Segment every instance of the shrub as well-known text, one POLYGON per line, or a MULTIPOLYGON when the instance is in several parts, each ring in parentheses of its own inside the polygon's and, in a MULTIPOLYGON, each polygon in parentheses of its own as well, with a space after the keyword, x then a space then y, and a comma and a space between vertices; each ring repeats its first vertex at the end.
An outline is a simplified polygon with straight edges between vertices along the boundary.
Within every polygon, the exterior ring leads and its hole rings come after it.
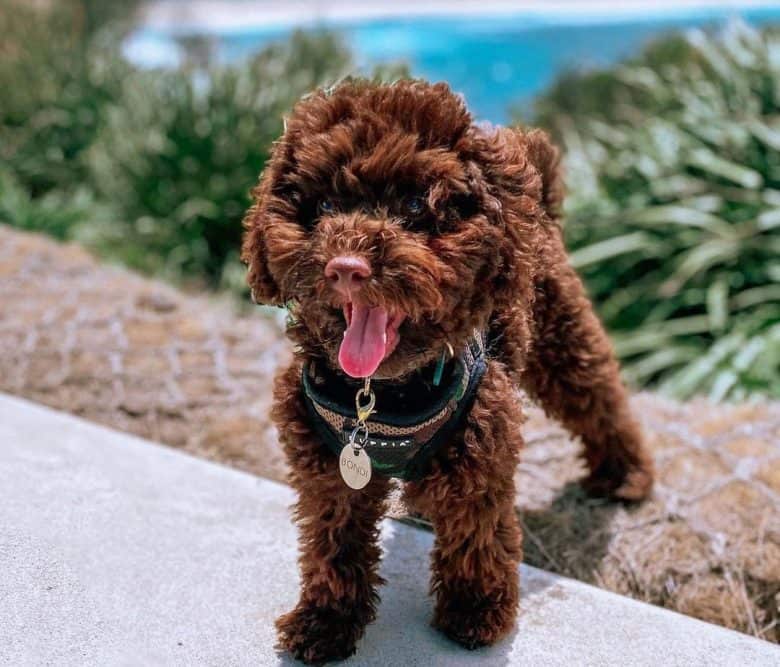
MULTIPOLYGON (((270 146, 282 130, 282 116, 305 92, 343 77, 352 70, 351 56, 335 34, 295 34, 286 41, 271 45, 246 62, 220 66, 213 64, 207 40, 181 40, 187 54, 184 67, 174 70, 138 70, 122 59, 118 46, 139 2, 108 3, 95 0, 66 0, 32 5, 21 0, 0 0, 0 141, 2 168, 2 220, 17 226, 42 229, 61 237, 77 237, 97 250, 141 270, 164 273, 168 278, 193 278, 202 285, 244 287, 243 270, 238 261, 242 216, 248 204, 248 193, 267 159, 270 146)), ((403 69, 390 66, 379 73, 386 77, 402 75, 403 69)))
POLYGON ((203 277, 210 286, 244 286, 243 269, 238 262, 242 216, 249 203, 248 194, 263 167, 271 145, 282 131, 282 117, 301 95, 324 83, 329 83, 345 75, 351 67, 351 58, 337 37, 329 33, 295 34, 287 41, 267 47, 247 63, 199 68, 192 65, 179 70, 138 72, 127 79, 90 154, 91 174, 101 196, 117 209, 117 224, 101 230, 94 243, 136 268, 175 277, 188 276, 203 277))
POLYGON ((24 230, 43 232, 61 240, 70 239, 77 235, 80 228, 87 226, 99 210, 88 190, 80 189, 73 193, 66 193, 54 190, 33 199, 28 191, 15 177, 12 173, 4 169, 0 169, 0 224, 7 224, 24 230))
MULTIPOLYGON (((559 133, 563 115, 567 121, 579 126, 594 114, 619 115, 623 110, 652 103, 652 94, 639 87, 627 86, 614 69, 587 71, 569 70, 560 74, 547 91, 533 101, 533 122, 559 133)), ((647 44, 640 54, 625 61, 622 66, 635 66, 657 71, 698 60, 698 54, 692 43, 682 35, 672 34, 647 44)), ((515 115, 522 113, 522 106, 514 110, 515 115)))
POLYGON ((93 10, 100 3, 68 1, 53 3, 47 10, 15 0, 0 0, 0 116, 0 161, 35 198, 55 188, 66 189, 84 182, 86 175, 82 152, 92 143, 106 104, 117 96, 121 79, 129 69, 116 52, 114 35, 94 35, 100 13, 93 10))
POLYGON ((540 118, 564 144, 568 191, 565 230, 573 264, 579 269, 614 340, 628 378, 638 384, 656 386, 678 398, 705 391, 714 399, 741 398, 756 394, 780 396, 780 60, 780 39, 774 31, 757 32, 736 22, 716 36, 692 32, 683 45, 678 37, 654 47, 648 55, 603 72, 567 76, 538 106, 540 118))

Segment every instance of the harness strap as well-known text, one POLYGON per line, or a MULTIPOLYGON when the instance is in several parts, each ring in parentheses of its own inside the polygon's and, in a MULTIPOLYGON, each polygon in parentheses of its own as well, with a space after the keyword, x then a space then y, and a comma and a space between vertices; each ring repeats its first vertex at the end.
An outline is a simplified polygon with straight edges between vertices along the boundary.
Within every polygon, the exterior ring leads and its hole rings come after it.
MULTIPOLYGON (((371 459, 373 469, 382 474, 410 481, 424 476, 428 463, 439 447, 447 441, 461 424, 464 417, 470 409, 486 367, 482 337, 477 335, 466 347, 455 363, 447 383, 435 400, 412 413, 405 411, 393 411, 393 394, 401 395, 407 385, 383 388, 382 411, 367 421, 369 436, 364 448, 371 459)), ((349 434, 356 422, 354 407, 345 401, 339 401, 316 386, 311 377, 311 362, 306 363, 302 372, 302 385, 305 402, 311 421, 317 433, 337 456, 348 441, 349 434)))

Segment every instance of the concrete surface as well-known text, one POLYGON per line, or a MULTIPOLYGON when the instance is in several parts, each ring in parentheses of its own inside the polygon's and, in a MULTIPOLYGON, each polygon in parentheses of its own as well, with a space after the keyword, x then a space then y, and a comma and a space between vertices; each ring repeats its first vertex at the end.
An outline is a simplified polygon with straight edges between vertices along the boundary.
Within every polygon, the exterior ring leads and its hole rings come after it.
MULTIPOLYGON (((0 663, 12 665, 278 665, 292 662, 274 653, 272 619, 295 603, 297 587, 295 533, 288 516, 293 493, 282 485, 228 469, 13 398, 0 395, 0 663)), ((428 628, 427 557, 432 535, 411 527, 387 522, 384 527, 384 575, 388 580, 377 622, 369 630, 352 665, 658 665, 780 665, 779 647, 531 568, 522 567, 524 598, 518 631, 498 646, 468 654, 428 628)))

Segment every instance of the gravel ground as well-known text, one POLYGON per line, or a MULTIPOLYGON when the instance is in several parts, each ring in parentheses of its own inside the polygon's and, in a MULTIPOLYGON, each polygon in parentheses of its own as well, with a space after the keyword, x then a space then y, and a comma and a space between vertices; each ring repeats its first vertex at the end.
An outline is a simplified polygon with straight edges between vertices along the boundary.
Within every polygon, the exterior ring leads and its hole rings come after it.
MULTIPOLYGON (((283 481, 286 469, 268 415, 270 382, 277 366, 290 356, 276 312, 259 310, 251 315, 238 315, 228 302, 184 294, 166 285, 99 263, 82 249, 0 226, 0 389, 263 476, 283 481)), ((780 639, 780 404, 713 405, 701 400, 681 405, 651 394, 639 394, 632 399, 655 457, 660 478, 653 498, 635 509, 585 498, 574 482, 582 476, 578 445, 531 405, 526 429, 527 450, 517 472, 518 504, 525 527, 526 562, 775 642, 780 639)))

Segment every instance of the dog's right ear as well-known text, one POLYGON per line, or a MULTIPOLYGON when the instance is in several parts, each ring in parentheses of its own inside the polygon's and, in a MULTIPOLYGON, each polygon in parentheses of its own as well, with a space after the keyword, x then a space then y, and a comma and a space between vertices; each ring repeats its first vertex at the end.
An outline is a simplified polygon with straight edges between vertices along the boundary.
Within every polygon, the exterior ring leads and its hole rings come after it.
POLYGON ((248 266, 247 281, 251 291, 254 303, 279 306, 284 303, 278 286, 269 270, 265 234, 270 220, 264 205, 268 192, 268 178, 263 177, 259 185, 252 190, 253 203, 244 218, 243 225, 245 229, 242 246, 241 259, 248 266))

